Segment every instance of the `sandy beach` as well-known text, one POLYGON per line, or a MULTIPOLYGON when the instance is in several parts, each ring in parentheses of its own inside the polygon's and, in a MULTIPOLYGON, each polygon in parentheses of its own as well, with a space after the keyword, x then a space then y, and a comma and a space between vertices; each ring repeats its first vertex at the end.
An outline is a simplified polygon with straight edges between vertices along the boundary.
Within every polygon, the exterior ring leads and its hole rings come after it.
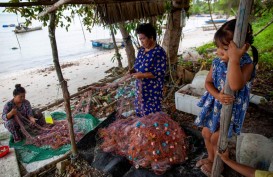
MULTIPOLYGON (((32 69, 26 70, 11 74, 2 75, 0 78, 0 88, 1 92, 0 99, 0 114, 2 113, 3 107, 5 103, 9 100, 13 98, 12 93, 14 89, 15 84, 19 83, 25 88, 27 92, 26 97, 31 103, 33 107, 41 107, 53 102, 58 99, 62 98, 62 92, 60 87, 58 83, 58 79, 55 71, 49 71, 45 68, 36 68, 32 69)), ((61 63, 61 65, 65 64, 70 65, 62 70, 64 77, 68 82, 69 90, 70 94, 73 94, 77 92, 77 88, 93 83, 105 77, 107 75, 103 72, 114 66, 118 66, 116 62, 112 63, 110 60, 114 54, 114 50, 108 51, 107 50, 103 53, 95 56, 86 56, 78 60, 71 62, 61 63)), ((208 42, 212 41, 215 30, 209 31, 203 31, 200 27, 191 32, 184 33, 184 37, 180 46, 178 54, 180 54, 188 48, 193 47, 197 47, 202 45, 208 42)), ((120 50, 123 58, 123 66, 127 66, 127 61, 125 52, 124 48, 120 50)))

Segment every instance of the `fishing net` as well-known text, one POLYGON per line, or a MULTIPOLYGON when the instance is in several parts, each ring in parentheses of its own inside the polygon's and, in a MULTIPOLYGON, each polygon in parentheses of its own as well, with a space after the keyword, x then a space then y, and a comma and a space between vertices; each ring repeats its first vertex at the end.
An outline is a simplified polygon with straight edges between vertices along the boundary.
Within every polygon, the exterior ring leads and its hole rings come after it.
MULTIPOLYGON (((14 119, 19 126, 21 132, 25 138, 22 142, 14 143, 13 138, 11 138, 10 142, 10 146, 16 148, 19 158, 19 160, 25 163, 28 163, 49 158, 58 155, 62 154, 66 152, 70 149, 70 136, 69 131, 68 124, 65 113, 54 113, 51 115, 54 119, 53 124, 48 124, 41 126, 36 123, 31 123, 29 119, 25 117, 18 113, 14 119)), ((76 103, 73 110, 72 114, 72 118, 75 137, 76 143, 87 133, 96 127, 100 122, 98 119, 89 114, 91 109, 91 99, 93 98, 94 92, 99 91, 106 91, 111 88, 116 88, 123 83, 123 90, 128 88, 124 83, 131 79, 131 75, 127 75, 121 79, 116 82, 99 87, 93 86, 92 85, 91 90, 81 95, 80 99, 76 103)))
POLYGON ((150 114, 141 118, 137 118, 133 117, 125 119, 120 119, 113 123, 107 128, 101 129, 99 133, 103 140, 101 146, 102 150, 106 152, 110 152, 127 157, 128 160, 137 168, 142 167, 146 168, 150 168, 157 174, 163 174, 170 168, 172 164, 176 164, 185 161, 187 157, 186 150, 186 144, 185 140, 186 136, 184 132, 177 123, 170 118, 167 114, 158 112, 150 114))
MULTIPOLYGON (((50 158, 54 156, 63 154, 70 150, 71 146, 70 143, 68 127, 67 128, 66 114, 62 112, 54 112, 51 114, 54 120, 54 125, 46 125, 42 127, 36 124, 32 125, 24 125, 21 130, 26 137, 23 141, 16 143, 15 144, 12 137, 9 143, 10 147, 16 148, 16 153, 18 157, 18 160, 24 163, 29 163, 37 161, 44 160, 50 158)), ((87 133, 95 128, 100 122, 98 119, 89 114, 78 114, 74 116, 73 125, 75 133, 75 137, 77 142, 87 133)), ((23 122, 22 119, 26 122, 25 118, 20 118, 18 117, 15 119, 19 119, 21 126, 23 122)))

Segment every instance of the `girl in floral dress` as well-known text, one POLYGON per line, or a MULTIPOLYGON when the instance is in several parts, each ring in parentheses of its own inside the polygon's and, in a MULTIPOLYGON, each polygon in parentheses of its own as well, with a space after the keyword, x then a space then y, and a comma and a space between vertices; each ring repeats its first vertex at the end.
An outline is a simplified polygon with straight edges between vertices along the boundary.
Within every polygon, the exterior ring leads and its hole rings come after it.
POLYGON ((210 174, 216 150, 219 135, 220 119, 221 108, 223 104, 233 104, 231 121, 228 134, 229 138, 234 133, 238 135, 240 133, 247 109, 249 102, 250 91, 253 79, 255 75, 255 66, 258 60, 258 53, 256 48, 251 45, 253 42, 252 29, 250 24, 248 27, 245 44, 242 48, 237 48, 236 44, 232 41, 236 23, 236 19, 234 19, 225 23, 215 34, 214 41, 217 47, 217 55, 218 57, 213 60, 211 68, 207 76, 205 84, 206 91, 198 104, 202 109, 200 115, 196 118, 195 123, 198 126, 203 126, 202 133, 208 153, 208 158, 199 160, 195 166, 200 167, 205 174, 210 174), (224 84, 227 76, 230 88, 235 91, 235 95, 228 95, 223 93, 224 84), (250 46, 251 46, 253 54, 253 61, 246 52, 250 46), (227 72, 227 65, 229 60, 230 68, 229 72, 227 72))

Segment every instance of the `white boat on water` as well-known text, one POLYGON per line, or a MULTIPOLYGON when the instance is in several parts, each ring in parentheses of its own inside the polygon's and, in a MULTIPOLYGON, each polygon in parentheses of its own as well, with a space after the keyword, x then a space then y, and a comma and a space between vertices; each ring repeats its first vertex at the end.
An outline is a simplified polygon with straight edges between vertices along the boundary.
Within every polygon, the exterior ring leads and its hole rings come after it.
POLYGON ((18 33, 22 33, 34 31, 43 29, 42 28, 42 26, 32 27, 28 27, 20 23, 19 25, 15 26, 15 30, 13 30, 13 32, 18 33))

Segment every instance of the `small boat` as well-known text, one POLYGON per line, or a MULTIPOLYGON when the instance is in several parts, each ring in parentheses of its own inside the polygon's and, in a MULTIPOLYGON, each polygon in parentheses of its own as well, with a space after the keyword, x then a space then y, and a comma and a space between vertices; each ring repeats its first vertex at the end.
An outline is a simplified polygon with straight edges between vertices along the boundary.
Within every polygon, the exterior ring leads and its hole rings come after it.
POLYGON ((34 31, 39 30, 43 29, 42 28, 41 26, 33 27, 27 27, 24 25, 20 23, 18 26, 15 26, 15 30, 13 30, 13 32, 18 33, 22 33, 34 31))
POLYGON ((5 24, 1 26, 4 28, 11 27, 15 27, 15 24, 11 24, 7 25, 9 24, 5 24))
POLYGON ((102 45, 102 43, 96 41, 92 41, 92 46, 95 47, 101 47, 102 45))
POLYGON ((215 23, 224 23, 228 20, 226 19, 213 19, 213 21, 212 23, 212 20, 208 20, 204 22, 206 23, 209 24, 212 24, 214 22, 215 23))

